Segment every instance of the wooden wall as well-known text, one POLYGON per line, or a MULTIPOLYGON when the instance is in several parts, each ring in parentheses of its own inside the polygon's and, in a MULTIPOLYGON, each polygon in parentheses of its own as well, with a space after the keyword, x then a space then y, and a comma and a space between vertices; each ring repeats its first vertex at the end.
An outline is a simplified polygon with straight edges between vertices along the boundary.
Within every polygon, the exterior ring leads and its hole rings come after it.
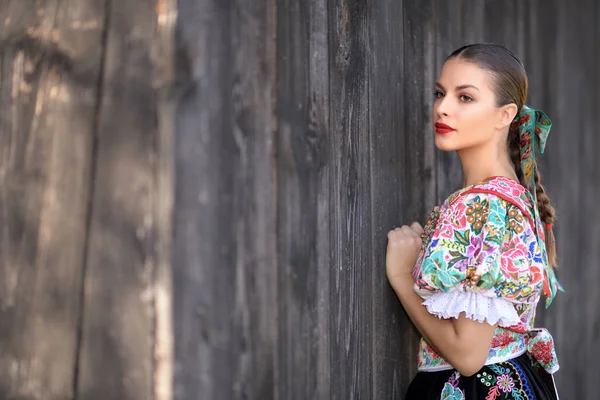
POLYGON ((433 86, 444 57, 462 44, 489 41, 507 45, 522 57, 530 76, 530 105, 544 110, 555 121, 541 172, 558 211, 559 278, 567 290, 537 320, 554 334, 562 367, 556 376, 562 398, 592 399, 598 359, 600 280, 596 198, 600 190, 598 117, 600 8, 593 0, 478 0, 446 1, 424 0, 251 0, 3 0, 0 4, 0 306, 0 399, 211 399, 400 399, 416 370, 417 334, 385 279, 384 260, 387 231, 398 224, 424 219, 430 208, 458 187, 463 179, 456 155, 435 151, 430 120, 433 86))

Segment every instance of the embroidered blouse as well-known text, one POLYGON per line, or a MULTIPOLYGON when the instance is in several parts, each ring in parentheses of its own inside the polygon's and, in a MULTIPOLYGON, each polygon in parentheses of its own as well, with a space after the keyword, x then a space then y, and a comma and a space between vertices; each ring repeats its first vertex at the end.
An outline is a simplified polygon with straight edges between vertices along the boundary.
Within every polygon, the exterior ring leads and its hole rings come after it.
MULTIPOLYGON (((462 311, 468 318, 496 326, 486 365, 508 360, 528 351, 539 364, 552 374, 559 368, 552 338, 546 329, 534 329, 535 311, 542 293, 546 296, 546 307, 550 304, 560 286, 547 260, 543 227, 529 191, 518 183, 506 177, 494 177, 453 193, 441 206, 434 208, 424 228, 422 250, 417 260, 413 274, 415 283, 414 289, 422 297, 429 312, 441 318, 457 318, 462 311)), ((422 338, 418 355, 419 371, 432 371, 454 368, 422 338)))

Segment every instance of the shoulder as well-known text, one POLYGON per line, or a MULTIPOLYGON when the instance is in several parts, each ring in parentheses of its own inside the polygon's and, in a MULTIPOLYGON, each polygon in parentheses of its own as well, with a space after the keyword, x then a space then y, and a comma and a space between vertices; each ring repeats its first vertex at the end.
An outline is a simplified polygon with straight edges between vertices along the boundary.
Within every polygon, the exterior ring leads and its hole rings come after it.
POLYGON ((540 252, 529 216, 529 201, 518 183, 506 182, 506 186, 502 187, 503 179, 491 183, 496 185, 477 185, 476 190, 464 191, 450 201, 446 210, 440 218, 432 236, 426 243, 421 266, 422 276, 430 288, 437 288, 445 291, 452 290, 458 283, 463 282, 463 290, 470 290, 494 293, 499 297, 523 300, 523 293, 527 292, 535 296, 539 282, 540 252))
POLYGON ((494 177, 472 186, 460 190, 451 195, 447 200, 446 218, 454 219, 455 224, 466 227, 470 221, 474 225, 470 228, 477 228, 488 220, 493 224, 505 222, 507 214, 514 218, 519 214, 519 220, 527 220, 533 222, 533 203, 529 191, 517 182, 505 177, 494 177))
POLYGON ((531 196, 528 190, 518 182, 506 177, 499 176, 487 179, 477 184, 462 189, 456 192, 448 198, 449 206, 460 203, 473 198, 475 194, 484 197, 501 199, 514 205, 521 209, 525 213, 529 213, 533 203, 531 196))
POLYGON ((443 216, 439 219, 436 231, 440 236, 452 239, 468 236, 472 237, 481 235, 493 228, 501 230, 506 223, 506 217, 509 211, 510 203, 495 194, 482 191, 472 191, 463 193, 449 202, 443 216))

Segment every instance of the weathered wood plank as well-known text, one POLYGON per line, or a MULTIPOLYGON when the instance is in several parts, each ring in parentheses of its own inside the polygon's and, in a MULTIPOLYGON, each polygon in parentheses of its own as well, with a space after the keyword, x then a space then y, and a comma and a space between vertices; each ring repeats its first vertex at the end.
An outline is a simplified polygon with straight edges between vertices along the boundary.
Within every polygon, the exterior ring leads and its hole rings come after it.
POLYGON ((98 129, 93 194, 83 304, 84 308, 77 392, 78 399, 105 399, 108 392, 111 398, 126 399, 151 399, 153 395, 154 288, 156 231, 155 210, 156 205, 157 119, 157 94, 152 84, 154 73, 151 51, 156 30, 157 18, 153 2, 139 0, 126 2, 109 2, 106 11, 103 69, 101 100, 97 118, 98 129))
POLYGON ((211 399, 271 399, 277 397, 276 373, 274 369, 277 301, 276 224, 274 147, 273 137, 276 127, 274 123, 274 3, 269 0, 250 2, 216 2, 208 1, 180 1, 177 63, 181 75, 182 95, 177 112, 175 155, 176 169, 173 257, 174 294, 175 370, 174 395, 176 399, 202 398, 211 399))
POLYGON ((387 242, 387 231, 403 223, 402 218, 409 218, 408 213, 401 208, 408 196, 403 185, 408 168, 405 156, 407 138, 410 134, 406 122, 407 114, 406 109, 421 103, 406 101, 405 90, 408 80, 405 74, 406 55, 404 54, 406 37, 404 1, 391 2, 378 2, 370 7, 369 41, 371 45, 368 62, 369 97, 370 167, 372 190, 371 218, 372 232, 371 240, 372 328, 372 394, 367 398, 380 399, 401 398, 408 382, 414 374, 416 350, 416 338, 410 321, 404 312, 398 299, 388 283, 385 271, 385 254, 387 242))
POLYGON ((73 397, 82 270, 84 264, 85 234, 93 134, 93 123, 96 104, 103 11, 103 2, 84 2, 72 0, 40 1, 1 1, 0 9, 0 153, 0 338, 0 399, 64 399, 73 397))
MULTIPOLYGON (((460 1, 460 7, 456 7, 456 3, 449 3, 445 6, 457 8, 460 13, 461 24, 459 24, 460 30, 460 35, 454 38, 460 40, 454 48, 449 50, 450 52, 464 45, 483 42, 484 38, 485 27, 489 22, 486 18, 485 14, 486 4, 489 4, 489 1, 467 0, 460 1)), ((447 29, 457 29, 455 27, 447 29)), ((455 11, 452 15, 456 16, 455 11)))
POLYGON ((411 111, 405 115, 406 127, 406 139, 403 151, 404 168, 401 182, 402 188, 402 217, 408 221, 417 220, 424 224, 424 219, 436 203, 437 185, 435 172, 437 163, 432 122, 432 111, 434 86, 437 79, 438 72, 435 67, 435 39, 434 1, 426 0, 417 3, 407 2, 404 7, 405 11, 404 48, 404 75, 406 79, 404 86, 404 95, 407 100, 406 106, 411 111))
MULTIPOLYGON (((560 159, 559 136, 563 136, 565 132, 561 132, 563 125, 559 111, 560 103, 558 85, 550 84, 558 74, 560 60, 556 45, 559 38, 557 23, 556 1, 544 2, 542 5, 542 0, 537 0, 529 3, 530 20, 528 24, 530 28, 524 47, 526 48, 522 60, 525 65, 529 81, 529 93, 527 102, 530 106, 543 110, 553 120, 553 125, 545 154, 537 158, 543 175, 542 181, 553 201, 557 200, 553 194, 560 192, 560 184, 555 173, 550 174, 548 168, 552 168, 552 160, 560 159)), ((557 304, 562 302, 563 294, 559 294, 552 307, 547 310, 541 305, 537 306, 536 325, 550 328, 552 334, 556 336, 555 325, 551 327, 546 325, 553 319, 559 317, 557 304)), ((559 235, 563 219, 559 216, 555 228, 555 234, 559 235)), ((560 252, 562 246, 559 240, 559 265, 564 256, 560 252)), ((561 353, 560 343, 556 343, 560 357, 561 353)), ((557 273, 561 276, 562 267, 557 273)), ((557 202, 556 207, 562 207, 557 202)), ((556 209, 560 215, 561 210, 556 209)), ((562 372, 556 376, 561 376, 562 372)))
MULTIPOLYGON (((275 152, 273 136, 276 129, 274 92, 275 88, 275 0, 257 0, 250 2, 237 0, 232 11, 232 50, 234 57, 233 67, 232 106, 230 117, 232 129, 228 134, 237 148, 238 157, 231 158, 230 146, 224 147, 220 157, 228 158, 234 168, 235 178, 230 189, 234 199, 233 228, 239 251, 235 266, 237 294, 235 298, 236 306, 230 320, 240 327, 233 340, 241 344, 235 366, 238 370, 233 383, 235 399, 275 399, 277 395, 275 383, 278 372, 274 368, 277 325, 277 281, 278 267, 276 253, 276 229, 277 225, 275 152), (240 290, 240 285, 246 286, 244 290, 240 290)), ((226 288, 233 283, 224 280, 214 288, 226 288)), ((221 308, 220 312, 226 314, 230 309, 221 308)), ((222 213, 230 214, 230 210, 222 209, 222 213)), ((217 354, 215 365, 220 361, 217 354)), ((223 373, 230 374, 228 367, 223 373)))
MULTIPOLYGON (((223 377, 223 369, 233 365, 230 357, 225 358, 227 346, 234 344, 230 339, 231 331, 236 327, 220 324, 213 271, 225 268, 227 272, 234 268, 237 247, 234 235, 230 232, 233 221, 222 209, 233 210, 231 168, 220 156, 228 150, 222 143, 224 136, 232 149, 232 154, 237 155, 237 149, 229 144, 231 140, 230 104, 231 92, 231 69, 232 57, 229 41, 230 19, 230 6, 218 8, 210 2, 181 1, 179 5, 175 66, 181 93, 175 119, 175 190, 173 222, 173 281, 175 290, 173 294, 174 314, 173 328, 176 339, 174 349, 174 399, 184 399, 198 395, 207 398, 216 398, 219 389, 214 386, 226 385, 232 398, 231 378, 223 377), (221 368, 215 368, 213 347, 222 350, 221 368), (228 179, 221 182, 222 176, 228 179)), ((226 309, 225 317, 233 312, 233 277, 228 286, 221 287, 221 306, 226 309)))
POLYGON ((155 69, 154 84, 158 92, 158 110, 157 121, 158 125, 156 179, 156 198, 154 210, 156 221, 156 255, 154 301, 155 342, 154 347, 154 400, 173 400, 174 354, 173 307, 172 250, 174 195, 174 169, 175 115, 177 104, 176 88, 175 41, 175 34, 177 11, 177 0, 159 0, 157 4, 157 35, 153 50, 155 57, 155 69))
POLYGON ((547 49, 546 57, 540 60, 545 65, 556 63, 555 75, 549 77, 546 84, 552 88, 550 97, 553 126, 547 152, 542 158, 548 161, 545 166, 545 179, 557 209, 557 240, 560 268, 557 274, 567 292, 559 295, 551 308, 546 311, 544 323, 554 335, 561 367, 556 377, 562 398, 593 398, 593 378, 588 366, 597 364, 597 341, 599 312, 596 305, 598 275, 597 268, 592 267, 600 255, 598 249, 598 229, 591 221, 597 213, 597 188, 598 176, 596 151, 598 144, 595 123, 597 119, 597 55, 586 49, 596 48, 594 2, 584 1, 577 7, 556 1, 556 16, 554 29, 559 29, 552 47, 547 49))
MULTIPOLYGON (((486 3, 484 17, 486 22, 483 33, 485 36, 485 41, 505 46, 515 53, 519 58, 522 55, 520 46, 519 13, 518 15, 519 5, 519 0, 513 0, 501 1, 495 0, 486 3)), ((521 18, 528 18, 524 14, 521 18)))
MULTIPOLYGON (((435 47, 435 61, 434 84, 438 78, 442 67, 447 57, 455 50, 472 41, 476 41, 474 37, 471 37, 468 43, 464 40, 462 26, 466 24, 462 17, 462 8, 456 6, 456 3, 444 2, 435 2, 434 15, 435 37, 434 43, 435 47)), ((436 167, 437 203, 441 203, 450 194, 462 186, 463 181, 461 164, 457 156, 454 152, 447 152, 436 150, 436 167)), ((434 87, 429 90, 433 93, 434 87)))
POLYGON ((330 296, 331 321, 333 325, 330 339, 331 349, 331 399, 368 398, 372 395, 372 332, 371 323, 372 299, 371 295, 372 255, 370 156, 369 146, 368 57, 369 48, 368 33, 368 4, 354 0, 337 0, 329 2, 330 101, 331 173, 331 218, 330 238, 332 245, 330 296))
POLYGON ((385 263, 386 233, 395 226, 423 219, 436 200, 435 157, 431 124, 431 102, 433 89, 433 2, 420 3, 398 2, 385 6, 379 5, 372 10, 369 88, 370 104, 372 207, 373 251, 372 255, 373 305, 373 398, 397 398, 403 395, 410 381, 416 373, 416 361, 418 334, 402 309, 385 276, 385 263))
POLYGON ((329 291, 331 270, 329 240, 331 211, 329 178, 332 172, 330 159, 331 147, 338 145, 329 139, 329 101, 328 12, 325 0, 312 1, 290 0, 278 4, 277 58, 277 114, 278 118, 277 143, 277 240, 279 268, 278 287, 278 351, 276 368, 278 372, 278 396, 282 399, 331 399, 330 380, 333 373, 330 367, 330 296, 329 291))

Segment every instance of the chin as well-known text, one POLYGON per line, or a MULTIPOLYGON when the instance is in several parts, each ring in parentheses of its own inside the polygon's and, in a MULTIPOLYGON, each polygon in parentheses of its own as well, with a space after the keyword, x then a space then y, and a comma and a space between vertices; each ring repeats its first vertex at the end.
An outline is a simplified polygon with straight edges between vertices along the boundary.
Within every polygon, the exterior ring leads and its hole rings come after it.
POLYGON ((437 148, 442 151, 455 151, 458 149, 456 141, 451 138, 447 136, 436 134, 434 143, 437 148))

